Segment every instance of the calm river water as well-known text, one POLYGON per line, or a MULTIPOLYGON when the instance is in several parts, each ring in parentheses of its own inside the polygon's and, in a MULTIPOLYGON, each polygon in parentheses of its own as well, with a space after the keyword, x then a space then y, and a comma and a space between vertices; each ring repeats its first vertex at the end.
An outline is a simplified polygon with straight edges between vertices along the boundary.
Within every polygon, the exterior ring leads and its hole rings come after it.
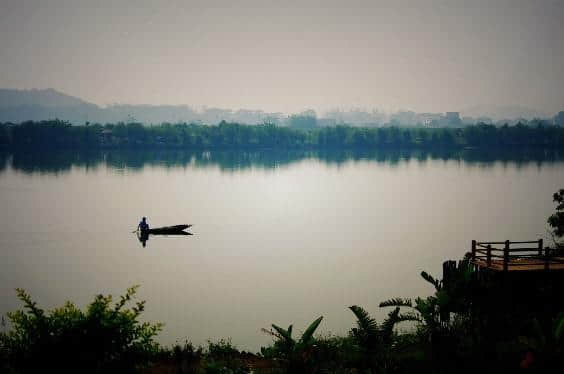
POLYGON ((148 301, 144 319, 166 323, 159 340, 166 345, 187 339, 197 344, 229 336, 239 348, 255 350, 271 340, 259 330, 274 323, 284 326, 294 323, 297 332, 320 315, 325 317, 319 331, 343 334, 355 324, 348 305, 359 304, 380 319, 388 312, 377 308, 380 301, 392 297, 428 296, 432 288, 418 275, 423 269, 439 277, 443 260, 460 259, 469 248, 471 240, 534 240, 548 237, 546 220, 553 210, 552 193, 564 186, 564 155, 554 151, 536 151, 495 154, 473 151, 433 154, 418 152, 210 152, 63 152, 39 154, 0 154, 0 315, 20 307, 13 288, 25 288, 41 306, 52 308, 70 299, 82 307, 98 293, 121 295, 129 285, 140 284, 139 297, 148 301), (151 237, 144 248, 132 231, 144 214, 152 226, 192 223, 192 237, 151 237))

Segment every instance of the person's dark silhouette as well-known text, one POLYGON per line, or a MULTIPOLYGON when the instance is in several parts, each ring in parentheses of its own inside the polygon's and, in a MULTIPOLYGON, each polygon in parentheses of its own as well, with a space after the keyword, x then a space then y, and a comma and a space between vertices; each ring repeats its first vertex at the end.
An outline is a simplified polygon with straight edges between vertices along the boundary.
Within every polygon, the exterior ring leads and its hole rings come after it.
POLYGON ((141 231, 145 231, 145 232, 149 230, 149 225, 146 220, 146 217, 142 217, 142 219, 140 223, 138 225, 138 229, 141 231))
POLYGON ((146 217, 142 217, 142 219, 138 225, 138 238, 144 247, 146 246, 146 242, 149 238, 149 225, 147 221, 146 217))

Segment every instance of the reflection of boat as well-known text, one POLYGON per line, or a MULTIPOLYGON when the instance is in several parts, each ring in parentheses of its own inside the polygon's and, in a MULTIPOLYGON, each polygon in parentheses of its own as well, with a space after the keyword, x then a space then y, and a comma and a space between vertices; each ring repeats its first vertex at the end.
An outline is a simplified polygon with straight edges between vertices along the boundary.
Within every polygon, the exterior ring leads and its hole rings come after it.
POLYGON ((183 224, 185 225, 178 225, 162 227, 157 228, 153 228, 146 230, 141 230, 140 233, 142 234, 165 235, 190 235, 190 234, 184 231, 182 230, 184 230, 192 226, 193 225, 187 225, 183 224))
POLYGON ((180 231, 162 232, 152 233, 154 232, 141 231, 137 231, 137 236, 140 238, 148 238, 150 234, 151 235, 163 235, 180 236, 184 236, 193 235, 192 233, 184 231, 180 231))

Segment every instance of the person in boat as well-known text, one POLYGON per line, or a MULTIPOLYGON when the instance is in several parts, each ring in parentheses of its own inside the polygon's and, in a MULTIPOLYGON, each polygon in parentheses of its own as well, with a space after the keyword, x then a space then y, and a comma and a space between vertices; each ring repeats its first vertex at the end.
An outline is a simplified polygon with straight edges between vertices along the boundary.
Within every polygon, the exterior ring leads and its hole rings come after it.
POLYGON ((138 230, 145 232, 149 230, 149 225, 146 220, 146 217, 142 217, 142 219, 138 226, 138 230))

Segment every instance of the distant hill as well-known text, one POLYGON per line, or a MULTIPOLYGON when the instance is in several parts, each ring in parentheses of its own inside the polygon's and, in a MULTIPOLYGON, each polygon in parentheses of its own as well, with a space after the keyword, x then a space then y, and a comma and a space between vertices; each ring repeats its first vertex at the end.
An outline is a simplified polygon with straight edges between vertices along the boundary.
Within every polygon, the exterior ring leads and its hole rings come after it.
MULTIPOLYGON (((102 107, 73 96, 68 95, 50 88, 46 89, 16 90, 12 89, 0 89, 0 122, 11 122, 18 123, 28 120, 62 119, 77 125, 87 123, 111 123, 136 121, 148 124, 173 123, 183 122, 194 123, 216 124, 222 121, 235 122, 249 124, 258 124, 266 122, 281 124, 288 124, 288 116, 283 113, 269 113, 259 110, 235 110, 216 108, 208 108, 198 111, 186 105, 136 105, 118 104, 102 107)), ((461 115, 475 118, 488 117, 495 121, 517 119, 552 118, 555 114, 549 114, 533 109, 520 106, 505 106, 481 105, 469 107, 461 111, 461 115)), ((387 123, 389 119, 381 113, 376 112, 368 113, 355 110, 345 112, 330 112, 317 123, 321 126, 323 122, 329 125, 343 122, 353 125, 371 125, 387 123)), ((397 112, 394 116, 400 118, 400 123, 407 124, 412 123, 398 115, 417 114, 413 112, 397 112)), ((311 115, 316 116, 314 111, 311 115)))
POLYGON ((78 98, 64 94, 53 89, 47 89, 18 90, 10 89, 0 89, 0 108, 23 106, 40 106, 53 108, 54 107, 97 106, 78 98))
POLYGON ((30 120, 62 119, 77 125, 87 123, 111 123, 136 121, 148 124, 159 124, 165 122, 173 123, 184 122, 200 122, 208 124, 217 124, 223 120, 251 124, 262 123, 266 121, 279 122, 285 117, 283 113, 268 113, 258 110, 240 110, 234 111, 225 109, 211 108, 198 112, 186 105, 137 105, 117 104, 104 107, 100 107, 76 97, 70 96, 52 89, 38 89, 26 90, 0 89, 0 122, 12 122, 17 123, 30 120))
POLYGON ((28 120, 41 120, 58 118, 69 121, 75 124, 83 124, 87 121, 97 120, 103 118, 103 109, 94 104, 90 103, 78 98, 64 94, 53 89, 38 89, 26 90, 0 89, 0 121, 5 122, 20 122, 28 120))

